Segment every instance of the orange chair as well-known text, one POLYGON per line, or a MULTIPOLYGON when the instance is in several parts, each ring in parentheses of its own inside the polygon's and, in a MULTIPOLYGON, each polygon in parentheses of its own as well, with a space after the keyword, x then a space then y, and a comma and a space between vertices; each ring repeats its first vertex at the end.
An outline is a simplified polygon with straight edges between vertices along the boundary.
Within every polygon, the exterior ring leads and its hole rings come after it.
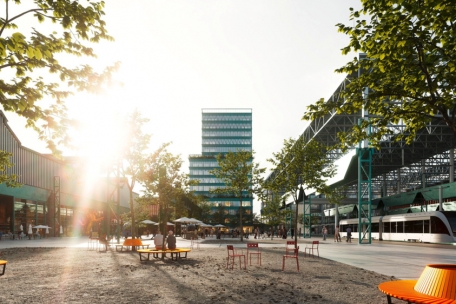
POLYGON ((311 247, 305 247, 304 256, 305 258, 306 256, 307 250, 309 253, 309 257, 311 254, 313 258, 314 256, 314 251, 316 251, 319 258, 319 251, 318 247, 319 245, 319 241, 313 241, 311 247))
POLYGON ((245 258, 244 259, 244 269, 246 269, 246 259, 245 254, 241 253, 241 254, 235 252, 233 245, 227 245, 228 256, 227 259, 227 263, 226 267, 228 268, 228 264, 230 257, 232 260, 232 270, 234 267, 234 259, 237 257, 239 257, 240 265, 240 269, 242 268, 242 264, 241 257, 245 258))
POLYGON ((288 254, 289 250, 285 251, 288 252, 283 256, 283 260, 282 271, 284 270, 285 263, 285 259, 289 258, 293 258, 296 259, 298 273, 299 271, 299 258, 298 260, 299 245, 297 248, 293 248, 293 254, 288 254))
POLYGON ((250 257, 250 266, 251 264, 252 255, 257 255, 257 264, 259 260, 260 267, 261 265, 261 253, 259 249, 258 243, 247 243, 247 256, 250 257))
POLYGON ((0 265, 3 265, 3 270, 1 274, 0 272, 0 276, 3 276, 5 273, 7 261, 5 260, 0 260, 0 265))

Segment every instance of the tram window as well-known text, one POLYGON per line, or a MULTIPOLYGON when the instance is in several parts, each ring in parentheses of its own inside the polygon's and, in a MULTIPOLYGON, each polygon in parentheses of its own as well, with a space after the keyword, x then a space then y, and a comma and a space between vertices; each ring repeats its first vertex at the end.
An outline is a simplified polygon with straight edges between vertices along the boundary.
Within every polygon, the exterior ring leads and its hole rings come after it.
POLYGON ((404 233, 404 228, 402 227, 404 227, 403 223, 404 225, 404 222, 395 222, 396 228, 396 233, 404 233))
POLYGON ((392 232, 391 231, 390 226, 390 222, 387 222, 383 223, 383 232, 388 233, 392 232))
POLYGON ((372 228, 371 231, 372 232, 377 232, 378 234, 379 230, 379 223, 371 223, 372 228))
POLYGON ((424 230, 423 228, 424 233, 428 233, 430 232, 429 229, 429 220, 425 220, 423 221, 424 227, 423 225, 424 230))
POLYGON ((453 236, 456 236, 456 212, 444 212, 446 211, 442 212, 446 217, 450 225, 451 229, 453 232, 453 236))
POLYGON ((358 224, 353 224, 352 231, 353 232, 358 232, 358 224))
POLYGON ((431 217, 431 233, 436 234, 448 234, 449 236, 449 232, 447 228, 440 218, 432 216, 431 217))
POLYGON ((405 233, 423 233, 423 221, 421 220, 417 221, 405 221, 404 224, 404 229, 405 233))

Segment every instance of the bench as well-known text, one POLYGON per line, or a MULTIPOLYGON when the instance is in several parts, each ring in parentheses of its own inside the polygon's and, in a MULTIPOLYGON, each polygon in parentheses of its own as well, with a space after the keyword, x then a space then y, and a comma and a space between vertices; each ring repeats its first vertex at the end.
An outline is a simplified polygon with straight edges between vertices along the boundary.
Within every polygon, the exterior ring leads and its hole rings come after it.
POLYGON ((456 303, 456 293, 454 289, 454 282, 456 282, 456 264, 434 264, 430 265, 427 265, 418 280, 404 280, 385 282, 378 285, 379 290, 387 295, 387 300, 388 304, 391 304, 391 297, 406 301, 410 303, 456 303))
POLYGON ((0 276, 3 276, 5 273, 7 261, 5 260, 0 260, 0 265, 3 265, 3 269, 1 273, 0 272, 0 276))
POLYGON ((140 261, 149 261, 150 259, 150 254, 152 254, 154 258, 158 258, 159 253, 160 254, 167 254, 167 253, 171 254, 171 258, 172 260, 176 260, 182 258, 187 258, 187 253, 191 251, 191 249, 185 248, 178 248, 174 249, 157 250, 153 249, 140 249, 136 251, 138 252, 140 259, 140 261), (148 254, 147 255, 147 260, 143 255, 148 254), (183 253, 185 253, 185 256, 182 256, 183 253))
POLYGON ((123 243, 124 244, 116 244, 116 250, 117 252, 119 247, 121 252, 122 251, 125 246, 126 248, 131 247, 141 247, 142 249, 146 248, 150 248, 148 244, 143 244, 141 240, 139 239, 125 239, 123 243))

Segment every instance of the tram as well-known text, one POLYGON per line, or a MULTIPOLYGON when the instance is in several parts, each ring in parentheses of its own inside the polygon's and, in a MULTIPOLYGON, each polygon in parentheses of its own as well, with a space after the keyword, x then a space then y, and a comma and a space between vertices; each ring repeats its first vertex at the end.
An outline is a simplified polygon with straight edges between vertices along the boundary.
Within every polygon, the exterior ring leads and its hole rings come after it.
MULTIPOLYGON (((428 212, 411 213, 371 217, 371 237, 379 240, 402 241, 411 241, 431 243, 456 243, 456 211, 434 211, 428 212)), ((346 231, 350 226, 352 233, 352 238, 358 238, 358 218, 340 220, 340 233, 342 237, 346 236, 346 231)), ((366 231, 367 223, 362 225, 362 231, 366 231)), ((362 219, 363 223, 368 219, 362 219)))

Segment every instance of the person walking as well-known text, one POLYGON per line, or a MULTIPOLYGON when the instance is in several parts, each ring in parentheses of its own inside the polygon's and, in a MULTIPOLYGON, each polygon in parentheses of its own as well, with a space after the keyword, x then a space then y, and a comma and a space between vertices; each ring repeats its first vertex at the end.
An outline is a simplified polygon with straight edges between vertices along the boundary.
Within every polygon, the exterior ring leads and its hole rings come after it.
POLYGON ((326 226, 323 226, 322 232, 323 236, 323 241, 327 240, 326 239, 327 233, 328 232, 326 226))
POLYGON ((346 230, 347 234, 347 238, 346 242, 350 242, 351 244, 351 229, 349 226, 346 230))
POLYGON ((340 230, 338 226, 336 226, 334 236, 334 242, 341 242, 340 235, 340 230))

